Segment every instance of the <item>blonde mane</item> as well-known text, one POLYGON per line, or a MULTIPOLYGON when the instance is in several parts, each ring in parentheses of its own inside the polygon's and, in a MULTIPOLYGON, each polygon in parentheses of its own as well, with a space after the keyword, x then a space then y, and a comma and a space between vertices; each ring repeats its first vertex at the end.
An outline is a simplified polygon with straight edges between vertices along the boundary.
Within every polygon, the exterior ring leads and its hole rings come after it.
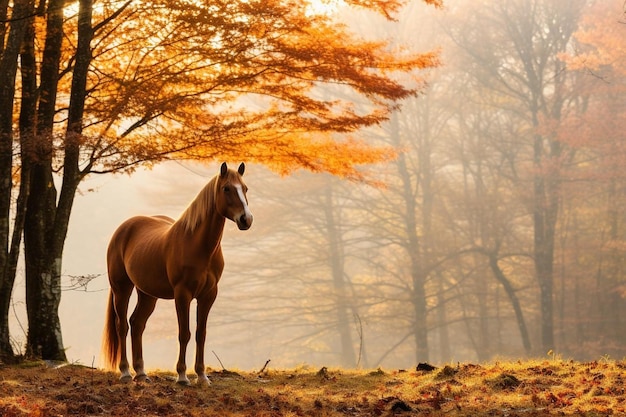
POLYGON ((214 199, 216 191, 217 181, 218 176, 214 176, 198 194, 194 200, 190 204, 178 220, 182 225, 184 229, 190 232, 193 232, 199 224, 205 220, 209 212, 215 209, 214 204, 214 199))

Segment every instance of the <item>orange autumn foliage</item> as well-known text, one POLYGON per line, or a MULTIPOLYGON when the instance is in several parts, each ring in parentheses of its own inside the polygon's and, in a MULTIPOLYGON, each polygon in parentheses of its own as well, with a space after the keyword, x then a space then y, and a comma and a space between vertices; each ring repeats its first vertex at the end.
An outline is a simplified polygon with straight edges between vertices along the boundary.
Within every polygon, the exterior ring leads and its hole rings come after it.
POLYGON ((618 74, 626 75, 626 47, 624 43, 626 32, 623 20, 624 16, 623 2, 617 1, 607 1, 605 2, 595 2, 591 5, 587 14, 583 17, 580 30, 574 35, 581 48, 577 53, 565 57, 571 69, 586 70, 595 73, 609 67, 618 74))
POLYGON ((561 56, 571 70, 579 72, 578 83, 581 104, 567 118, 560 133, 560 139, 574 147, 586 151, 585 156, 586 160, 595 162, 581 164, 581 175, 606 180, 620 178, 624 178, 623 166, 626 161, 626 147, 623 142, 623 121, 626 114, 626 106, 623 97, 626 92, 626 48, 624 44, 626 28, 620 20, 623 16, 622 2, 595 2, 590 7, 581 22, 580 28, 574 36, 578 43, 578 50, 574 53, 561 56))
MULTIPOLYGON (((245 2, 180 0, 161 0, 153 2, 107 3, 94 11, 95 33, 86 107, 87 123, 83 132, 83 157, 91 172, 107 172, 132 169, 139 164, 179 158, 257 161, 285 174, 299 168, 328 172, 350 178, 362 178, 357 166, 386 160, 395 156, 395 149, 376 147, 354 136, 361 128, 382 123, 401 100, 418 93, 423 84, 416 71, 437 66, 438 58, 436 52, 420 53, 391 48, 388 41, 364 41, 329 14, 311 14, 307 2, 291 0, 258 0, 245 2)), ((347 1, 343 7, 355 6, 370 9, 390 18, 407 2, 398 0, 347 1)), ((67 64, 71 65, 72 26, 68 26, 67 64)), ((425 0, 436 7, 440 1, 425 0)))

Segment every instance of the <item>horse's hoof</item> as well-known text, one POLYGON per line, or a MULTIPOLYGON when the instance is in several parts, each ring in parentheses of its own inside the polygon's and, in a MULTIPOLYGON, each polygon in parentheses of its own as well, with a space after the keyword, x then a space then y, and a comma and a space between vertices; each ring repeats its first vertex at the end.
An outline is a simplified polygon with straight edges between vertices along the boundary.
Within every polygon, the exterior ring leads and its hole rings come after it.
POLYGON ((211 382, 209 378, 205 376, 203 377, 198 377, 197 384, 197 385, 202 386, 210 386, 211 384, 211 382))
POLYGON ((135 375, 134 381, 137 382, 142 383, 140 382, 150 383, 151 381, 149 377, 145 374, 135 375))
POLYGON ((122 375, 121 377, 120 375, 119 381, 123 383, 130 383, 133 379, 131 375, 122 375))
POLYGON ((176 381, 177 385, 184 386, 190 386, 191 384, 189 380, 190 379, 181 379, 176 381))

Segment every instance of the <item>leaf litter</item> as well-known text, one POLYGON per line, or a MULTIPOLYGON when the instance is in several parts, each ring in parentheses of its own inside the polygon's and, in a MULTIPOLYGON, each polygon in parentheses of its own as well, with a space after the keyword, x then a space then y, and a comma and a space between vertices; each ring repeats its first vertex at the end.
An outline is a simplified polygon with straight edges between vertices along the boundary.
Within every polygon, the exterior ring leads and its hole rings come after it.
POLYGON ((174 384, 174 373, 158 371, 150 372, 151 383, 120 383, 116 373, 75 365, 52 368, 43 363, 30 363, 26 366, 0 366, 0 415, 4 417, 117 416, 225 416, 321 416, 392 416, 413 415, 436 416, 491 416, 530 417, 552 415, 598 416, 623 415, 626 411, 626 397, 624 379, 626 363, 618 361, 583 362, 552 360, 446 365, 441 368, 421 365, 412 370, 385 370, 361 371, 323 367, 318 370, 306 367, 286 370, 266 370, 262 373, 240 371, 208 370, 213 385, 184 387, 174 384))

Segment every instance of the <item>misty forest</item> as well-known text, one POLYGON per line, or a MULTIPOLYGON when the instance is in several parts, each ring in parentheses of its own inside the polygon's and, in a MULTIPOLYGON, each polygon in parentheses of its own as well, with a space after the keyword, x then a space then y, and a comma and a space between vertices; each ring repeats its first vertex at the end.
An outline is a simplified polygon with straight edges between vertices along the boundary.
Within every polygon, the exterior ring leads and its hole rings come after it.
MULTIPOLYGON (((86 191, 83 181, 176 160, 188 168, 169 175, 153 171, 141 194, 154 214, 179 215, 203 185, 218 169, 220 161, 248 164, 245 177, 255 222, 247 233, 228 226, 222 243, 226 263, 217 301, 209 317, 207 345, 228 366, 260 368, 267 359, 286 367, 301 364, 370 368, 555 356, 580 360, 626 357, 626 17, 622 0, 339 1, 300 2, 280 1, 219 2, 159 1, 149 5, 110 1, 24 1, 0 2, 2 21, 0 137, 2 218, 0 358, 5 361, 22 354, 66 361, 58 310, 68 278, 59 264, 81 255, 64 249, 74 196, 86 191), (12 299, 25 297, 29 335, 17 344, 12 299), (6 17, 26 10, 20 35, 31 42, 12 40, 17 20, 6 17), (308 11, 301 4, 319 4, 320 10, 308 11)), ((160 301, 145 334, 146 366, 163 343, 176 352, 176 326, 172 303, 160 301)), ((87 286, 104 288, 108 285, 104 266, 81 272, 97 276, 87 286)), ((105 310, 88 312, 99 327, 105 310)), ((88 295, 105 301, 106 290, 88 295)), ((174 354, 168 353, 164 364, 174 363, 174 354)), ((108 240, 116 225, 102 232, 108 240)))

